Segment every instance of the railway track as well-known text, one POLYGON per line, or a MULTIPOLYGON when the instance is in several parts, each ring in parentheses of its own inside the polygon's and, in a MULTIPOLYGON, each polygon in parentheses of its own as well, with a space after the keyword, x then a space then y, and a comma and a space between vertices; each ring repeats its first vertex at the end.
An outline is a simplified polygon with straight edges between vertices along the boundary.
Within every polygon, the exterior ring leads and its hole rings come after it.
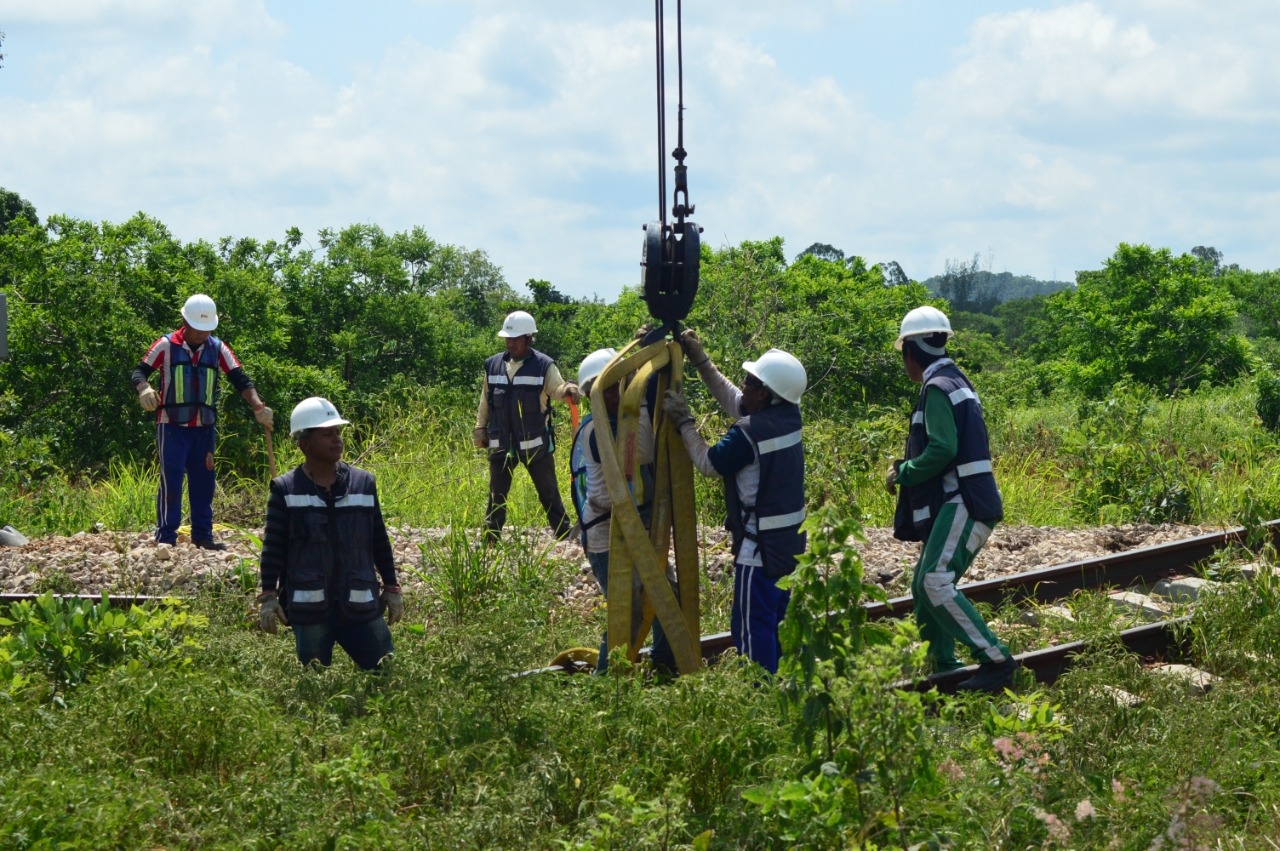
MULTIPOLYGON (((1247 530, 1237 527, 1220 532, 1063 564, 960 586, 971 601, 997 605, 1013 602, 1050 603, 1068 597, 1079 590, 1150 585, 1161 579, 1190 573, 1193 567, 1225 548, 1245 544, 1247 530)), ((1185 649, 1180 644, 1186 617, 1139 626, 1122 632, 1119 639, 1136 655, 1146 659, 1166 659, 1182 657, 1185 649)), ((1050 683, 1071 666, 1071 660, 1084 649, 1082 642, 1075 642, 1017 655, 1019 660, 1042 683, 1050 683)), ((908 595, 865 605, 869 619, 881 619, 908 616, 912 608, 912 598, 908 595)), ((929 677, 912 684, 911 688, 949 692, 977 668, 972 666, 929 677)), ((702 636, 699 649, 704 660, 713 661, 733 648, 732 636, 726 632, 702 636)), ((167 597, 144 595, 108 595, 108 600, 117 607, 162 603, 167 597)), ((545 673, 582 671, 582 667, 555 665, 523 672, 521 676, 545 673)), ((0 605, 38 598, 37 594, 2 594, 0 605)), ((1264 524, 1271 541, 1280 540, 1280 519, 1264 524)), ((57 595, 72 598, 100 601, 102 595, 57 595)))
MULTIPOLYGON (((1223 531, 1088 559, 1074 561, 1026 572, 959 586, 971 601, 999 605, 1006 603, 1032 601, 1044 604, 1067 598, 1080 589, 1125 588, 1138 584, 1150 585, 1162 579, 1190 573, 1194 566, 1226 548, 1246 544, 1248 531, 1237 527, 1223 531)), ((1119 639, 1132 653, 1146 660, 1167 660, 1183 657, 1185 650, 1181 643, 1187 618, 1176 618, 1136 627, 1122 632, 1119 639)), ((1085 649, 1082 641, 1069 643, 1017 655, 1018 660, 1042 683, 1051 683, 1070 667, 1072 659, 1085 649)), ((864 605, 870 620, 909 616, 912 610, 912 596, 906 595, 864 605)), ((976 665, 924 678, 910 686, 918 691, 935 688, 945 693, 953 692, 957 684, 976 672, 976 665)), ((701 651, 704 660, 712 661, 735 647, 729 632, 702 636, 701 651)), ((1272 520, 1263 527, 1273 542, 1280 540, 1280 520, 1272 520)), ((564 672, 564 667, 552 666, 525 673, 564 672)))

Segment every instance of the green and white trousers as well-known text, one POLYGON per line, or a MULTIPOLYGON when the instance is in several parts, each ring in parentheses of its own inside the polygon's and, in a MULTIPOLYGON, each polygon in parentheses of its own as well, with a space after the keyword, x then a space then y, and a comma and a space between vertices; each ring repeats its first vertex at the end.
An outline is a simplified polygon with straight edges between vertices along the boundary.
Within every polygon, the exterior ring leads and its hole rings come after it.
POLYGON ((957 586, 992 531, 992 526, 973 520, 961 499, 957 497, 940 508, 914 572, 912 583, 915 617, 921 636, 929 645, 929 655, 935 671, 945 671, 963 667, 955 655, 956 642, 964 643, 978 663, 1000 663, 1011 657, 1009 649, 996 638, 978 612, 957 586))

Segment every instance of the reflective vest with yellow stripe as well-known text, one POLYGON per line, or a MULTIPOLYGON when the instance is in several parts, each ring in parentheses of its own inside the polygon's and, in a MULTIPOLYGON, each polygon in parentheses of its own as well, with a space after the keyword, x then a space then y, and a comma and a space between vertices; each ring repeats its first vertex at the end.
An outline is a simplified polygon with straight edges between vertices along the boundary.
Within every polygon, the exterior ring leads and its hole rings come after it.
POLYGON ((165 386, 165 396, 163 405, 170 423, 186 425, 199 413, 197 425, 212 425, 216 419, 217 381, 222 344, 218 338, 210 336, 201 350, 199 360, 193 364, 188 346, 176 343, 168 334, 169 347, 166 353, 168 376, 165 386))

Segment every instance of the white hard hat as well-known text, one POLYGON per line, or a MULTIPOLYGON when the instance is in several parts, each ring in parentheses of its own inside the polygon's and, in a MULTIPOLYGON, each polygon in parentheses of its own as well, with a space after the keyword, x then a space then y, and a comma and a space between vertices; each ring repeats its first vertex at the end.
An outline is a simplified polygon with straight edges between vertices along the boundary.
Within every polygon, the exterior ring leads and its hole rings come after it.
POLYGON ((296 405, 292 412, 290 422, 291 436, 295 436, 302 431, 315 428, 321 428, 348 424, 347 420, 341 418, 335 406, 328 400, 322 397, 309 397, 296 405))
POLYGON ((895 349, 902 350, 904 340, 919 337, 928 336, 938 333, 946 333, 949 339, 953 332, 947 316, 941 311, 936 308, 927 305, 913 309, 906 314, 902 321, 899 335, 895 343, 895 349))
POLYGON ((203 294, 194 294, 187 299, 182 308, 181 314, 186 323, 195 330, 211 332, 216 329, 219 321, 214 301, 210 296, 203 294))
POLYGON ((507 316, 501 329, 498 333, 498 337, 507 338, 536 334, 537 330, 534 318, 528 313, 524 311, 514 311, 507 316))
POLYGON ((577 382, 580 388, 584 388, 584 393, 588 382, 593 380, 600 375, 608 364, 617 354, 617 350, 613 348, 606 348, 594 351, 585 357, 580 366, 577 376, 577 382))
POLYGON ((743 362, 743 369, 757 378, 772 392, 791 403, 798 403, 807 386, 807 374, 801 362, 788 352, 773 347, 755 361, 743 362))

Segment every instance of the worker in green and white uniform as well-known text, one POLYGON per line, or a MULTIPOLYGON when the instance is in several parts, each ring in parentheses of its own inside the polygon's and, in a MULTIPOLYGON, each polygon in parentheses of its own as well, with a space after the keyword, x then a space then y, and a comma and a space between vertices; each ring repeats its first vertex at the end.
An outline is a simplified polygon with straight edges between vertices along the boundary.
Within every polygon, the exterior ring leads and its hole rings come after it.
POLYGON ((957 586, 1003 515, 1002 499, 993 474, 988 435, 978 394, 944 348, 952 332, 947 316, 933 306, 916 307, 904 317, 895 346, 901 351, 907 376, 922 387, 911 420, 904 459, 894 461, 887 472, 886 487, 898 496, 893 532, 898 539, 925 542, 912 582, 915 617, 936 672, 962 667, 955 654, 956 641, 966 645, 979 664, 978 672, 958 685, 959 690, 997 691, 1010 684, 1018 663, 957 586))

